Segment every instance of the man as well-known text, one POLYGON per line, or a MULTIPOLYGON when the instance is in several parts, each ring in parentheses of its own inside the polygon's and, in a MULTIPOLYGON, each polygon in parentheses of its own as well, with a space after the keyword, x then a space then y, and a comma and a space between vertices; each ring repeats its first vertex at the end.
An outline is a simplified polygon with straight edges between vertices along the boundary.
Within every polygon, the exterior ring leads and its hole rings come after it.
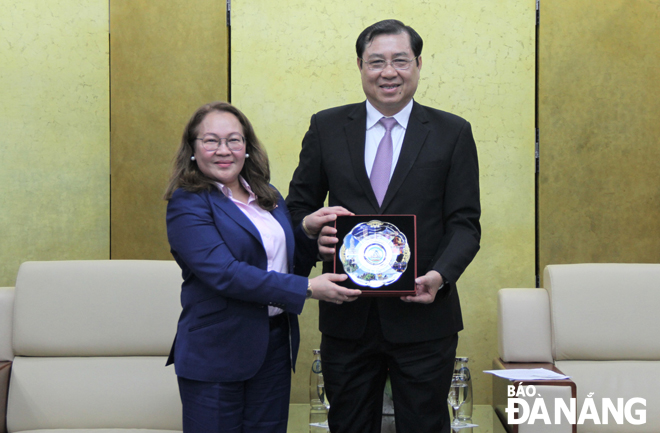
MULTIPOLYGON (((413 101, 422 65, 422 39, 413 29, 396 20, 385 20, 370 26, 361 33, 356 44, 357 60, 367 101, 322 111, 312 116, 310 127, 304 138, 298 166, 291 181, 287 204, 296 223, 321 206, 329 193, 329 206, 341 206, 356 214, 415 214, 417 218, 417 276, 414 297, 363 297, 354 302, 337 304, 320 302, 319 327, 322 333, 321 353, 326 391, 330 402, 329 422, 332 433, 380 432, 383 388, 389 371, 392 385, 397 433, 449 432, 449 416, 446 403, 458 339, 457 333, 463 328, 456 282, 478 251, 480 239, 480 212, 477 152, 469 123, 457 116, 421 105, 413 101)), ((336 229, 324 226, 318 241, 324 272, 332 272, 336 229)))

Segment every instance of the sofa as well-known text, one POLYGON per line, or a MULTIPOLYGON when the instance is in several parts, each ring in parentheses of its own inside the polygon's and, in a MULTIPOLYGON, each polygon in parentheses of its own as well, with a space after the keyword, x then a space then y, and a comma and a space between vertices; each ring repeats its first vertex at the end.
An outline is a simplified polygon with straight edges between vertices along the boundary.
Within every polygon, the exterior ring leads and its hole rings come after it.
POLYGON ((182 431, 181 406, 176 377, 172 367, 164 367, 175 333, 180 308, 181 271, 174 261, 123 260, 99 260, 95 261, 69 261, 25 262, 20 267, 14 288, 0 288, 0 417, 0 432, 41 432, 93 432, 101 429, 105 432, 120 432, 139 431, 145 433, 182 431))
POLYGON ((509 431, 526 432, 616 432, 660 432, 660 289, 660 264, 571 264, 547 266, 544 271, 543 289, 503 289, 498 292, 498 341, 500 358, 494 361, 493 367, 498 369, 546 367, 570 376, 570 380, 551 382, 542 381, 526 382, 522 386, 535 385, 537 395, 529 396, 518 391, 518 384, 493 377, 493 406, 504 423, 508 420, 508 398, 525 398, 531 409, 536 399, 543 399, 533 423, 509 424, 509 431), (562 399, 569 409, 571 397, 576 399, 575 424, 570 423, 560 410, 560 424, 554 418, 556 398, 562 399), (542 406, 547 409, 551 423, 547 424, 542 418, 542 406), (515 397, 510 396, 508 386, 513 384, 515 397))

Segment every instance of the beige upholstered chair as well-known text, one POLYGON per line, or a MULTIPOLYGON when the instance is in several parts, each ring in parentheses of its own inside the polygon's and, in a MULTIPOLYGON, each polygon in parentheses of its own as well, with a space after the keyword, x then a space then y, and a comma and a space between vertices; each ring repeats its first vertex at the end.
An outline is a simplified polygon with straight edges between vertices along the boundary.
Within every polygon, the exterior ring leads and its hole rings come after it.
MULTIPOLYGON (((498 293, 499 337, 499 358, 494 363, 494 368, 532 368, 540 366, 555 368, 568 375, 577 387, 576 399, 578 420, 585 406, 594 403, 596 419, 584 419, 582 424, 545 425, 541 422, 516 425, 514 430, 521 432, 570 431, 585 432, 660 432, 660 264, 575 264, 571 265, 551 265, 544 270, 544 289, 503 289, 498 293), (602 408, 606 400, 612 401, 623 424, 618 424, 611 410, 602 408), (632 403, 634 398, 644 398, 647 404, 632 403), (644 423, 637 425, 644 418, 644 423)), ((557 383, 536 383, 538 392, 546 402, 550 418, 554 418, 554 397, 570 400, 573 389, 570 380, 557 383)), ((505 417, 504 409, 507 399, 504 383, 494 378, 494 405, 499 414, 505 417)))
MULTIPOLYGON (((138 429, 142 432, 164 432, 181 431, 181 406, 175 374, 172 367, 165 367, 166 358, 173 340, 180 308, 179 298, 181 281, 180 268, 172 261, 140 261, 103 260, 85 261, 26 262, 19 269, 15 290, 0 289, 0 361, 12 361, 10 365, 0 362, 0 385, 11 367, 6 405, 6 427, 8 432, 92 432, 102 428, 106 432, 124 432, 138 429)), ((0 390, 0 403, 5 393, 0 390)))

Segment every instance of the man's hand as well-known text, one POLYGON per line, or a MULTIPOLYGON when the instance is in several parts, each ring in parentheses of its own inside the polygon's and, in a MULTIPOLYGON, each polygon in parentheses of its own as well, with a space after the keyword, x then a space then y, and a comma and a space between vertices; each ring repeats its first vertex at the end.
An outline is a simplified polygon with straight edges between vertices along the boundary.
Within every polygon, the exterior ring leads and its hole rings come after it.
POLYGON ((323 261, 332 261, 335 253, 335 247, 339 240, 336 236, 337 231, 334 227, 328 226, 324 226, 321 230, 317 241, 319 254, 323 261))
POLYGON ((444 282, 442 276, 437 271, 431 270, 426 275, 418 277, 415 281, 415 296, 407 296, 401 297, 401 300, 408 302, 414 302, 428 304, 433 302, 440 287, 444 282))
POLYGON ((320 231, 323 226, 336 220, 337 216, 342 216, 353 215, 353 213, 340 206, 335 206, 331 207, 324 207, 306 216, 303 220, 303 228, 308 237, 313 239, 317 238, 320 231))

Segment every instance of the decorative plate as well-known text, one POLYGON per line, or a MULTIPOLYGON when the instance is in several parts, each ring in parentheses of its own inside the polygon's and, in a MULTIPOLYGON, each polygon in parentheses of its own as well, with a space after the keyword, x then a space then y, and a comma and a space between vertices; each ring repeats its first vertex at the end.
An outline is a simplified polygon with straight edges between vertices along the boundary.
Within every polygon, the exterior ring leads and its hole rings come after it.
POLYGON ((372 220, 368 222, 357 224, 344 238, 339 254, 345 273, 358 285, 371 288, 377 288, 391 284, 398 280, 406 269, 410 258, 410 250, 406 236, 393 224, 376 220, 372 220))

